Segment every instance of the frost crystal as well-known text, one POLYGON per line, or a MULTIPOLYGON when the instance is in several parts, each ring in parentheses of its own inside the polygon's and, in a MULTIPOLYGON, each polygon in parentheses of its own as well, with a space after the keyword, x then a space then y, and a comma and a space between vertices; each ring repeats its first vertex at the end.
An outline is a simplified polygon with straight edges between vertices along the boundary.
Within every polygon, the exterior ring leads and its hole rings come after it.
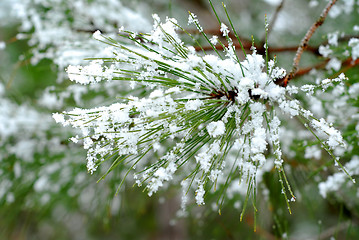
POLYGON ((195 200, 196 198, 196 203, 199 205, 204 205, 204 197, 205 191, 203 187, 203 185, 199 185, 198 189, 196 191, 196 195, 195 200))
POLYGON ((219 121, 215 122, 212 122, 207 125, 207 130, 210 136, 215 137, 222 135, 225 133, 225 125, 223 121, 219 121))
POLYGON ((2 50, 6 48, 6 43, 2 41, 0 41, 0 50, 2 50))
POLYGON ((332 54, 333 51, 331 50, 329 45, 323 46, 322 44, 319 48, 319 52, 323 57, 327 57, 331 54, 332 54))
POLYGON ((352 49, 351 54, 354 61, 358 58, 359 58, 359 39, 357 38, 351 38, 348 43, 349 47, 353 48, 352 49))
POLYGON ((338 38, 339 32, 335 32, 333 33, 329 33, 328 36, 328 43, 333 46, 338 46, 338 38))
POLYGON ((229 32, 228 27, 223 23, 222 22, 220 30, 223 34, 223 36, 228 36, 229 32))
POLYGON ((93 33, 93 38, 97 40, 102 40, 101 33, 101 31, 97 30, 93 33))
MULTIPOLYGON (((327 180, 323 182, 319 183, 318 188, 319 186, 319 193, 323 196, 321 197, 326 198, 329 193, 339 191, 342 187, 342 185, 348 181, 348 179, 347 175, 343 172, 339 172, 329 176, 327 180)), ((352 158, 347 164, 346 162, 345 168, 348 172, 349 174, 354 175, 358 175, 359 173, 359 157, 355 155, 352 158)))

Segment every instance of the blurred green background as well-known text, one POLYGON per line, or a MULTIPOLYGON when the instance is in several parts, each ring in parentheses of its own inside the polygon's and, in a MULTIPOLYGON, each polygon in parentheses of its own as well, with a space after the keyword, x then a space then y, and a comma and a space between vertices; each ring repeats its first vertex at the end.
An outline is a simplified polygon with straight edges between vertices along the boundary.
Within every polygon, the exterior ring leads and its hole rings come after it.
MULTIPOLYGON (((239 195, 227 200, 219 213, 216 204, 218 193, 208 194, 205 206, 198 207, 191 201, 189 215, 181 218, 177 212, 180 207, 180 190, 176 185, 149 198, 141 188, 133 187, 131 182, 127 182, 116 197, 116 190, 123 175, 120 170, 112 173, 103 181, 96 183, 107 168, 90 175, 86 169, 86 153, 81 146, 69 142, 68 138, 73 136, 73 131, 56 125, 51 117, 52 113, 77 107, 78 103, 73 95, 64 97, 62 106, 46 107, 43 103, 44 92, 49 91, 55 96, 72 85, 68 80, 58 81, 59 69, 52 59, 43 59, 32 65, 33 50, 28 37, 19 40, 20 22, 15 19, 6 19, 7 15, 0 15, 3 22, 0 26, 0 41, 5 43, 6 47, 0 51, 0 135, 0 239, 20 240, 25 239, 334 239, 359 239, 359 213, 358 188, 346 183, 338 192, 324 199, 318 193, 318 183, 338 170, 328 165, 328 159, 321 159, 319 163, 304 158, 305 144, 302 140, 294 141, 290 148, 296 154, 285 159, 288 163, 287 177, 298 198, 292 206, 292 215, 288 212, 275 171, 266 172, 258 189, 257 204, 258 210, 256 231, 254 231, 253 209, 249 207, 243 221, 239 220, 241 209, 240 201, 245 197, 239 195), (325 172, 317 171, 325 168, 325 172)), ((307 4, 314 1, 286 1, 278 22, 288 21, 287 25, 279 23, 268 40, 271 46, 296 46, 308 27, 320 13, 324 3, 319 3, 318 8, 309 8, 307 4)), ((211 30, 219 27, 207 1, 152 0, 148 1, 122 1, 123 5, 140 12, 151 23, 150 15, 155 12, 163 16, 170 15, 177 18, 182 26, 186 26, 188 9, 197 14, 204 28, 211 30)), ((242 35, 249 39, 253 36, 258 44, 264 35, 264 15, 273 16, 276 7, 261 0, 251 1, 233 1, 225 1, 242 35)), ((357 5, 352 14, 328 20, 310 42, 315 46, 322 42, 327 32, 337 30, 352 33, 353 25, 359 21, 357 5)), ((99 103, 108 103, 116 101, 105 89, 90 90, 82 96, 82 107, 91 107, 99 103)), ((278 53, 280 65, 289 69, 294 52, 278 53)), ((358 134, 355 129, 355 125, 351 124, 343 131, 348 141, 358 142, 358 134)), ((345 71, 352 85, 359 81, 359 71, 357 67, 345 71)), ((310 66, 318 62, 318 57, 307 53, 302 60, 303 66, 310 66)), ((1 13, 10 6, 23 1, 3 1, 1 13)), ((357 146, 345 157, 344 161, 359 153, 357 146)), ((359 107, 358 100, 353 100, 353 106, 359 107)), ((221 1, 213 1, 218 9, 221 1)), ((325 71, 324 77, 332 76, 325 71)), ((36 29, 30 29, 30 35, 36 29)))

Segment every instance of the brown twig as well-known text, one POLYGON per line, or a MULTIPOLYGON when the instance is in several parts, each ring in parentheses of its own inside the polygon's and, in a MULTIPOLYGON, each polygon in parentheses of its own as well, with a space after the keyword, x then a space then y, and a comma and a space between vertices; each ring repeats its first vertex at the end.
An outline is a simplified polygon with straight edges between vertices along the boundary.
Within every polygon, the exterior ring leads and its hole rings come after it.
MULTIPOLYGON (((342 73, 344 73, 354 67, 358 65, 359 65, 359 59, 356 59, 354 62, 353 60, 350 56, 349 58, 343 61, 342 64, 342 70, 336 73, 332 76, 333 78, 337 77, 342 73)), ((316 69, 322 69, 326 66, 329 61, 329 59, 326 59, 326 60, 315 65, 310 67, 299 69, 296 74, 296 77, 308 74, 311 70, 316 69)))
MULTIPOLYGON (((349 58, 343 61, 342 64, 342 69, 334 75, 331 77, 335 77, 334 78, 338 76, 342 73, 344 73, 354 67, 358 65, 359 65, 359 59, 356 59, 354 62, 353 60, 350 56, 349 58)), ((330 59, 326 59, 326 60, 315 65, 310 67, 303 68, 298 70, 296 74, 296 77, 308 74, 311 70, 316 69, 322 69, 326 66, 330 59)))
POLYGON ((283 79, 280 82, 276 83, 282 86, 286 86, 289 81, 297 74, 299 64, 302 54, 307 47, 308 43, 312 36, 319 26, 321 26, 324 22, 326 18, 329 11, 336 2, 338 0, 331 0, 325 7, 317 21, 311 26, 302 40, 298 48, 295 56, 293 62, 293 66, 291 72, 283 79))
MULTIPOLYGON (((268 52, 279 52, 296 51, 297 49, 296 45, 295 47, 291 46, 287 46, 285 47, 270 47, 268 48, 268 52)), ((319 47, 316 47, 310 46, 309 45, 303 50, 311 52, 315 54, 319 54, 319 50, 318 52, 319 47)))
MULTIPOLYGON (((269 53, 286 52, 298 51, 298 46, 279 46, 277 47, 269 47, 268 50, 269 53)), ((327 40, 321 43, 317 46, 312 46, 308 45, 302 50, 304 51, 308 51, 316 55, 320 55, 319 52, 319 46, 328 44, 327 40)), ((252 46, 252 41, 249 40, 245 38, 240 37, 241 41, 245 50, 250 50, 252 46)), ((352 38, 358 38, 359 36, 359 35, 355 34, 357 35, 347 35, 339 37, 338 40, 339 42, 346 41, 352 38)), ((206 51, 209 50, 213 50, 212 46, 209 45, 207 46, 198 47, 200 46, 194 46, 195 50, 198 51, 202 51, 202 48, 206 51)), ((208 34, 215 35, 219 33, 219 30, 205 30, 204 32, 208 34)), ((256 44, 255 45, 255 46, 258 52, 264 52, 264 47, 260 45, 256 44)), ((232 43, 237 48, 235 49, 240 49, 241 45, 237 42, 232 43)), ((223 46, 221 45, 217 45, 215 46, 216 50, 223 50, 223 46)), ((228 47, 228 43, 224 43, 224 47, 228 47)), ((194 29, 192 33, 198 33, 194 29)), ((192 32, 190 29, 189 32, 192 32)), ((231 32, 229 35, 231 36, 231 32)))
MULTIPOLYGON (((287 52, 296 51, 298 47, 296 46, 285 46, 283 47, 269 47, 268 50, 269 53, 278 52, 287 52)), ((250 50, 252 46, 252 43, 248 41, 244 40, 243 42, 242 40, 242 44, 245 50, 250 50)), ((306 51, 309 51, 315 54, 319 54, 318 51, 318 47, 308 46, 307 45, 306 51)), ((202 49, 206 51, 207 50, 213 50, 212 47, 213 46, 202 46, 202 48, 198 46, 195 46, 195 50, 197 51, 201 51, 202 49)), ((259 46, 255 44, 255 46, 258 52, 260 52, 264 51, 264 47, 263 46, 259 46)), ((221 45, 217 45, 215 46, 216 50, 223 50, 223 46, 221 45)), ((238 43, 233 43, 233 45, 237 48, 235 49, 240 49, 240 44, 238 43)), ((225 47, 228 47, 228 44, 224 44, 225 47)))
POLYGON ((356 59, 354 62, 351 57, 349 58, 342 63, 342 66, 344 66, 340 72, 336 73, 335 77, 341 74, 342 73, 344 73, 350 69, 358 65, 359 65, 359 59, 356 59))
MULTIPOLYGON (((270 33, 273 28, 274 25, 278 17, 279 13, 283 7, 285 0, 282 0, 280 4, 278 5, 272 18, 268 26, 267 32, 267 36, 269 36, 270 33)), ((262 39, 262 42, 265 42, 265 35, 262 39)))
POLYGON ((326 60, 317 64, 313 66, 300 69, 297 71, 296 76, 300 76, 308 74, 311 70, 316 69, 321 69, 325 67, 329 61, 329 59, 326 59, 326 60))

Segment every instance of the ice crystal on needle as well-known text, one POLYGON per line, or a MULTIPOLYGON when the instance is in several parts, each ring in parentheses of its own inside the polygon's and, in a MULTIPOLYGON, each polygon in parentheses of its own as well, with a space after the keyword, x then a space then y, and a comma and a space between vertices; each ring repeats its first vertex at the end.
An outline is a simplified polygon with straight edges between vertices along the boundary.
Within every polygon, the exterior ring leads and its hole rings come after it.
MULTIPOLYGON (((302 108, 298 101, 291 97, 300 89, 293 87, 283 88, 274 82, 286 75, 285 70, 276 66, 275 61, 265 62, 263 56, 256 53, 247 54, 244 60, 240 61, 231 43, 225 50, 225 54, 218 53, 214 48, 214 54, 196 52, 192 46, 186 46, 177 30, 187 31, 180 27, 175 19, 167 18, 165 22, 161 22, 158 16, 154 15, 154 30, 149 34, 138 34, 126 31, 120 34, 129 42, 118 42, 111 38, 101 35, 101 40, 113 46, 113 58, 93 61, 87 66, 69 66, 68 71, 70 79, 83 84, 95 83, 104 79, 115 81, 129 81, 134 88, 146 88, 144 97, 128 96, 118 103, 92 109, 78 109, 54 115, 55 120, 65 125, 70 125, 82 131, 82 136, 71 139, 76 142, 82 139, 87 152, 87 168, 92 174, 103 161, 113 161, 110 171, 120 164, 129 164, 128 170, 136 171, 135 178, 138 185, 145 184, 150 196, 170 181, 190 181, 186 186, 194 189, 196 202, 202 206, 208 186, 221 186, 229 176, 247 185, 247 191, 255 192, 256 178, 259 170, 274 156, 274 164, 280 175, 282 185, 288 184, 283 169, 282 151, 280 145, 280 121, 278 111, 290 117, 298 117, 313 134, 320 134, 323 147, 328 151, 345 144, 339 132, 323 119, 317 120, 311 112, 302 108)), ((190 23, 201 29, 195 15, 190 14, 190 23)), ((229 28, 222 23, 221 32, 228 37, 229 28)), ((215 38, 219 42, 220 37, 207 38, 204 32, 199 31, 211 44, 215 38)), ((309 94, 314 90, 308 85, 304 89, 309 94)), ((289 193, 294 197, 288 185, 289 193)))

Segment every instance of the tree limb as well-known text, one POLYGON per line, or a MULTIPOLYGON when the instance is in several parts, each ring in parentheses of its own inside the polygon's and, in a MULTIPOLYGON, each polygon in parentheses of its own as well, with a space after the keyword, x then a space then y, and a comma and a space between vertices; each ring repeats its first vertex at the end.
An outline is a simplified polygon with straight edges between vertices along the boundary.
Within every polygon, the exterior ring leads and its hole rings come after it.
POLYGON ((321 26, 324 22, 326 18, 329 11, 332 7, 337 1, 338 0, 331 0, 325 7, 317 21, 311 26, 302 40, 297 50, 295 57, 293 61, 293 66, 291 71, 279 84, 285 87, 290 80, 295 76, 298 70, 299 63, 303 52, 307 47, 308 43, 312 36, 319 26, 321 26))

